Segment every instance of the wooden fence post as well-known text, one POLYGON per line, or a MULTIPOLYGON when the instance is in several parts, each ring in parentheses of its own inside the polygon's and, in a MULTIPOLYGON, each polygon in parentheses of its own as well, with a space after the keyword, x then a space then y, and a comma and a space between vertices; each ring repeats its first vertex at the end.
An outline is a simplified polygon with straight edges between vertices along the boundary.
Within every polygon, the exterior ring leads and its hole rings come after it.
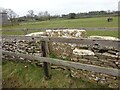
MULTIPOLYGON (((51 77, 51 68, 50 63, 44 62, 43 61, 43 66, 45 75, 45 79, 50 79, 51 77)), ((41 43, 42 55, 43 57, 47 57, 49 52, 48 47, 48 42, 44 41, 41 41, 41 43)))

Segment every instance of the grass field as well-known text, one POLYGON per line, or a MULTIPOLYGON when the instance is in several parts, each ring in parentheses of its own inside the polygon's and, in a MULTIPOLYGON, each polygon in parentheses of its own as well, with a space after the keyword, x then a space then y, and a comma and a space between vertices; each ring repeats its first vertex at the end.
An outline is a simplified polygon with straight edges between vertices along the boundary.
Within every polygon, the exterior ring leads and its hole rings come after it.
POLYGON ((22 25, 10 26, 6 26, 2 28, 4 29, 8 29, 23 28, 64 28, 62 27, 69 28, 73 28, 88 27, 118 27, 118 17, 113 17, 113 21, 108 23, 106 19, 108 17, 100 17, 98 18, 91 18, 77 19, 65 19, 67 20, 59 19, 46 21, 36 22, 22 23, 20 24, 22 25))
MULTIPOLYGON (((10 26, 4 26, 3 29, 2 34, 5 35, 3 34, 10 35, 24 35, 24 32, 20 30, 14 31, 16 32, 11 31, 10 33, 10 31, 8 32, 4 31, 4 29, 8 30, 10 29, 23 28, 21 29, 25 28, 29 28, 27 29, 32 28, 73 28, 90 27, 95 28, 95 27, 99 28, 110 27, 108 28, 118 27, 118 17, 113 17, 113 21, 108 23, 106 19, 108 17, 101 17, 97 18, 92 18, 76 19, 68 19, 64 20, 60 19, 47 21, 36 22, 22 23, 20 25, 10 26)), ((102 35, 111 36, 118 37, 118 31, 113 29, 114 30, 110 30, 104 31, 98 30, 94 31, 96 30, 87 30, 87 34, 88 36, 93 35, 102 35)), ((27 33, 38 32, 39 32, 39 30, 32 30, 27 33)))
POLYGON ((91 36, 93 35, 97 36, 95 35, 104 36, 111 36, 119 38, 120 38, 119 36, 120 34, 120 32, 113 30, 107 31, 109 30, 103 31, 104 30, 99 30, 95 31, 94 29, 94 31, 90 30, 91 31, 87 30, 87 36, 91 36))
MULTIPOLYGON (((117 30, 105 30, 107 31, 99 30, 86 30, 87 32, 87 36, 95 35, 108 36, 118 37, 120 34, 119 35, 117 30)), ((11 31, 7 32, 2 31, 2 34, 5 35, 25 35, 24 32, 25 31, 21 31, 20 30, 13 32, 14 31, 9 32, 11 31)), ((31 30, 27 33, 40 32, 40 30, 39 30, 31 30)), ((120 38, 120 37, 119 36, 119 38, 120 38)))
POLYGON ((3 87, 9 88, 12 87, 29 88, 105 88, 105 84, 104 86, 98 84, 94 82, 89 82, 87 79, 85 80, 73 78, 72 79, 69 75, 68 70, 66 70, 56 69, 58 70, 52 69, 52 78, 49 80, 45 80, 44 77, 44 72, 42 68, 42 67, 37 66, 34 64, 22 63, 18 62, 6 61, 3 64, 3 68, 2 66, 3 72, 3 77, 4 81, 3 83, 3 87), (27 68, 24 67, 27 66, 27 68), (11 66, 13 67, 10 67, 11 66))

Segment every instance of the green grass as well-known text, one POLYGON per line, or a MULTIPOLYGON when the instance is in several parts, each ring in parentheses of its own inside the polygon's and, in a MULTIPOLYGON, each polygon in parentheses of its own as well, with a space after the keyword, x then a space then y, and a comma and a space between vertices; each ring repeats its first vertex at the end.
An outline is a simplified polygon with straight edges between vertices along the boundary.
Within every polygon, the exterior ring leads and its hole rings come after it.
POLYGON ((35 22, 37 23, 31 22, 26 24, 22 23, 22 25, 8 26, 4 26, 3 29, 9 29, 24 28, 62 28, 64 27, 69 28, 73 28, 88 27, 118 27, 118 17, 113 17, 113 21, 108 23, 106 19, 108 17, 100 17, 96 18, 91 18, 77 19, 58 19, 54 20, 56 19, 47 21, 35 22))
MULTIPOLYGON (((22 30, 11 31, 7 31, 7 32, 3 30, 2 33, 4 35, 25 35, 25 32, 22 30)), ((31 33, 36 32, 40 32, 42 30, 30 30, 29 29, 28 34, 31 33)))
MULTIPOLYGON (((10 31, 8 32, 4 31, 4 29, 8 30, 8 29, 25 28, 64 28, 62 27, 71 28, 76 28, 85 27, 83 28, 88 27, 100 27, 98 28, 103 27, 101 28, 108 27, 112 28, 114 27, 118 27, 118 17, 113 17, 113 21, 108 23, 106 20, 107 17, 101 17, 97 18, 92 18, 76 19, 56 19, 48 21, 34 22, 30 22, 26 24, 22 23, 22 25, 8 26, 4 26, 3 29, 2 34, 5 35, 24 35, 24 31, 20 30, 14 31, 16 32, 11 31, 10 33, 10 31)), ((87 30, 87 34, 88 36, 92 35, 96 35, 111 36, 118 37, 118 31, 117 31, 113 29, 114 30, 111 30, 107 31, 109 30, 104 31, 100 30, 87 30)), ((29 30, 29 32, 27 33, 38 32, 41 30, 29 30)))
POLYGON ((49 80, 45 80, 44 77, 44 72, 42 68, 38 66, 37 66, 34 64, 23 63, 17 62, 8 61, 4 61, 3 63, 2 70, 3 68, 2 74, 3 72, 3 78, 4 82, 3 83, 3 87, 9 88, 13 87, 16 88, 14 87, 27 88, 70 88, 68 87, 73 88, 71 87, 78 88, 102 88, 103 86, 103 88, 106 86, 99 85, 96 83, 90 82, 86 80, 86 81, 81 79, 71 78, 70 79, 68 70, 64 70, 56 69, 58 70, 52 69, 52 78, 49 80), (29 67, 26 68, 24 67, 25 65, 29 67))
POLYGON ((93 36, 91 35, 96 36, 96 35, 101 36, 111 36, 120 38, 118 32, 119 31, 113 30, 108 30, 110 31, 106 30, 104 31, 102 30, 87 30, 87 36, 93 36))
MULTIPOLYGON (((110 31, 106 30, 104 31, 102 30, 86 30, 87 32, 87 36, 97 35, 104 36, 109 36, 118 37, 119 36, 118 31, 114 30, 108 30, 110 31)), ((5 35, 25 35, 23 31, 17 30, 19 31, 14 32, 10 31, 12 32, 8 31, 10 32, 4 32, 3 30, 2 34, 5 35)), ((32 30, 27 33, 40 32, 40 30, 39 30, 32 30)))

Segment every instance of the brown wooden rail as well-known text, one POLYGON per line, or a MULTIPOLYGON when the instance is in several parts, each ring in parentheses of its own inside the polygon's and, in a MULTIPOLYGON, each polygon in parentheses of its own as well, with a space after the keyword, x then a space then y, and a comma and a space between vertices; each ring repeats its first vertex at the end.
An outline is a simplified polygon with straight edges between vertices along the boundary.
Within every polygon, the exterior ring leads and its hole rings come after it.
POLYGON ((116 49, 120 50, 119 44, 120 46, 120 40, 107 40, 95 39, 81 38, 67 38, 53 37, 40 37, 26 36, 2 36, 3 41, 5 39, 9 41, 16 40, 34 40, 32 39, 36 40, 47 41, 52 42, 56 42, 69 43, 74 44, 72 43, 76 44, 89 45, 91 46, 97 44, 101 46, 102 47, 112 47, 116 49))
POLYGON ((119 69, 109 68, 103 67, 92 65, 84 64, 70 61, 66 61, 58 59, 50 58, 42 57, 31 55, 24 54, 12 52, 6 51, 2 51, 2 53, 10 56, 20 57, 18 56, 31 60, 35 61, 33 60, 37 60, 41 62, 45 62, 56 65, 60 65, 65 66, 70 68, 81 69, 90 71, 103 73, 115 76, 120 76, 119 71, 120 73, 120 70, 119 69))
POLYGON ((112 47, 116 49, 120 50, 120 48, 118 47, 120 43, 120 40, 116 41, 117 40, 105 40, 95 39, 79 38, 61 38, 45 37, 40 37, 24 36, 2 36, 2 40, 5 41, 3 40, 7 41, 11 41, 16 40, 16 41, 23 40, 37 40, 42 41, 42 46, 41 44, 42 49, 43 57, 36 56, 24 54, 11 52, 7 51, 2 51, 3 54, 8 54, 6 55, 14 56, 18 58, 18 56, 28 59, 33 60, 37 60, 44 63, 44 69, 46 77, 48 77, 49 78, 51 74, 50 71, 50 64, 60 65, 65 66, 70 68, 81 69, 90 71, 103 73, 115 76, 120 76, 119 74, 120 70, 119 69, 109 68, 103 67, 92 65, 85 64, 74 62, 61 60, 59 59, 47 58, 48 47, 47 42, 58 42, 76 44, 89 45, 91 46, 97 44, 103 47, 112 47))

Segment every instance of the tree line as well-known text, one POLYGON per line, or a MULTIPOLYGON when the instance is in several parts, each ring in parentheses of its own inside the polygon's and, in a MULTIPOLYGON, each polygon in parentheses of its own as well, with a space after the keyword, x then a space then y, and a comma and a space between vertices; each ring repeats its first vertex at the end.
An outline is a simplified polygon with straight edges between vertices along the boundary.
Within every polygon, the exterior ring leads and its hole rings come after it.
POLYGON ((119 11, 113 11, 107 10, 109 11, 93 11, 81 13, 71 13, 64 15, 66 14, 62 15, 62 18, 74 19, 81 18, 86 18, 95 17, 106 16, 110 17, 108 16, 118 16, 119 11))
POLYGON ((62 19, 60 18, 66 19, 70 19, 85 18, 96 17, 105 16, 109 16, 107 17, 112 16, 116 16, 120 15, 120 13, 119 15, 120 11, 109 11, 111 10, 105 11, 93 11, 81 13, 72 13, 60 15, 50 15, 50 13, 48 11, 40 12, 36 15, 33 10, 29 10, 25 16, 19 17, 19 15, 15 13, 12 9, 8 9, 0 8, 0 13, 7 13, 8 19, 11 23, 19 22, 28 21, 44 21, 52 19, 58 19, 56 18, 62 19))
POLYGON ((105 11, 91 11, 87 13, 88 12, 82 13, 72 13, 60 15, 51 15, 47 12, 49 11, 41 12, 39 12, 38 15, 35 15, 33 10, 29 10, 27 15, 19 18, 21 19, 19 20, 25 21, 23 20, 29 21, 27 20, 38 21, 44 21, 52 19, 58 19, 56 18, 61 19, 61 18, 66 19, 74 19, 83 18, 98 17, 106 16, 109 17, 114 16, 118 16, 119 11, 109 11, 111 10, 105 11))

